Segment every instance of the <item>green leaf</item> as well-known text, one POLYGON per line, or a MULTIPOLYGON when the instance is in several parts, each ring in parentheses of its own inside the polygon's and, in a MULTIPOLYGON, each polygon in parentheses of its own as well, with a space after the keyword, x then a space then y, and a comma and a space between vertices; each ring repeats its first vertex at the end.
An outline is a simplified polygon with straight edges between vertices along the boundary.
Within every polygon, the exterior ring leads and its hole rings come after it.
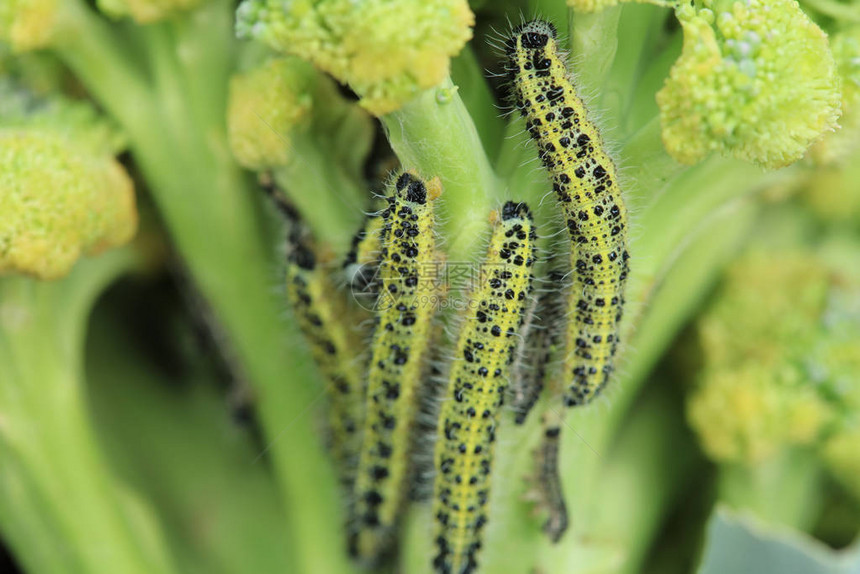
POLYGON ((788 530, 775 530, 747 516, 740 516, 722 508, 716 511, 709 524, 706 537, 705 552, 697 574, 838 574, 860 573, 860 543, 845 551, 834 551, 806 535, 788 530))

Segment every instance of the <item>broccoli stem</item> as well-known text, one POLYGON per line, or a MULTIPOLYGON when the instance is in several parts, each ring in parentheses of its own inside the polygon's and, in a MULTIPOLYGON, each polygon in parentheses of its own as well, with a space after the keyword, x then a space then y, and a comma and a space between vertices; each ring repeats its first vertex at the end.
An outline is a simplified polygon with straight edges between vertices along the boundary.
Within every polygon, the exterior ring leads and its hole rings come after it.
POLYGON ((624 143, 620 156, 623 160, 622 173, 624 179, 623 184, 629 180, 630 184, 626 199, 628 209, 636 215, 641 208, 657 198, 672 180, 688 168, 679 163, 668 154, 662 144, 660 118, 655 116, 624 143))
POLYGON ((600 99, 596 103, 599 107, 611 97, 611 90, 607 90, 606 79, 615 61, 618 48, 618 26, 623 6, 614 6, 595 13, 576 13, 570 8, 570 39, 571 53, 570 58, 579 88, 584 97, 593 94, 600 99))
POLYGON ((347 251, 352 236, 360 224, 363 214, 370 206, 359 198, 367 195, 339 165, 332 165, 322 146, 314 140, 312 134, 297 134, 292 137, 292 158, 288 164, 274 170, 275 179, 284 190, 318 238, 332 247, 335 253, 341 254, 347 251))
POLYGON ((453 82, 461 89, 457 92, 461 95, 466 109, 473 120, 480 137, 483 146, 490 161, 495 161, 502 145, 505 124, 500 114, 495 100, 471 45, 467 45, 456 58, 451 60, 451 73, 453 82))
MULTIPOLYGON (((120 475, 153 502, 161 519, 180 572, 214 574, 289 572, 294 566, 290 558, 295 552, 286 528, 285 510, 277 504, 278 494, 270 468, 256 459, 259 451, 249 428, 239 428, 230 413, 224 409, 224 398, 210 365, 203 359, 204 350, 182 354, 183 367, 176 372, 155 365, 148 350, 141 348, 136 334, 130 332, 123 311, 128 301, 114 299, 95 308, 87 344, 87 387, 97 431, 120 475)), ((186 322, 176 322, 178 308, 158 306, 169 318, 171 328, 163 333, 174 342, 194 328, 186 322)))
MULTIPOLYGON (((344 552, 333 552, 326 543, 342 525, 340 499, 332 465, 326 457, 307 409, 315 403, 322 392, 313 363, 292 341, 301 340, 298 331, 281 323, 283 302, 271 287, 278 281, 272 276, 275 239, 266 236, 259 204, 262 198, 231 159, 221 130, 213 130, 190 142, 166 126, 170 120, 162 115, 160 102, 165 96, 129 70, 118 50, 119 41, 102 22, 80 5, 74 23, 76 33, 67 35, 57 50, 99 102, 120 121, 130 136, 133 155, 147 181, 177 247, 218 320, 224 324, 230 341, 254 385, 267 445, 266 455, 271 457, 285 501, 291 534, 296 543, 295 571, 311 573, 353 572, 344 552)), ((226 101, 226 82, 217 77, 201 80, 200 88, 183 93, 182 109, 191 110, 199 103, 189 100, 207 84, 212 103, 226 101)), ((166 36, 174 44, 154 60, 175 56, 186 38, 166 36)), ((190 114, 179 131, 195 129, 190 114)), ((230 34, 211 40, 233 46, 230 34)), ((218 3, 222 10, 231 11, 230 2, 218 3)), ((229 49, 212 44, 211 49, 222 53, 229 49)))
POLYGON ((488 214, 502 199, 503 186, 491 168, 476 128, 458 93, 458 88, 448 79, 436 88, 427 90, 399 110, 381 117, 390 144, 405 168, 415 169, 425 177, 439 176, 443 185, 441 220, 445 222, 445 235, 448 239, 447 252, 451 261, 471 261, 480 256, 484 248, 482 237, 489 225, 488 214))
POLYGON ((641 236, 634 246, 634 255, 639 261, 639 276, 651 280, 670 263, 687 237, 713 212, 733 199, 760 191, 769 185, 791 176, 792 169, 766 173, 756 166, 743 162, 714 156, 695 166, 681 172, 660 192, 649 203, 638 215, 636 224, 649 232, 641 236))
POLYGON ((160 526, 152 513, 116 478, 105 459, 89 419, 83 382, 83 356, 87 318, 96 298, 114 279, 131 268, 136 259, 128 248, 80 262, 67 278, 52 283, 23 278, 5 278, 0 284, 2 307, 0 326, 0 365, 4 365, 0 390, 0 454, 5 462, 0 469, 0 529, 22 563, 32 572, 81 574, 175 572, 160 526))

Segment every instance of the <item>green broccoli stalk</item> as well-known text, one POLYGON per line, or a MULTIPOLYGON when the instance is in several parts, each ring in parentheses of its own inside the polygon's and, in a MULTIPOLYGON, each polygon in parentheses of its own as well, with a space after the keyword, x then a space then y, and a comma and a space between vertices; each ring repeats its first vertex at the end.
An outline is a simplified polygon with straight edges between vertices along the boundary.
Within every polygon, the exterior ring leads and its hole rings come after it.
POLYGON ((277 238, 270 220, 261 208, 262 196, 231 156, 225 118, 229 79, 239 46, 233 38, 233 3, 227 0, 212 0, 189 12, 178 12, 163 22, 128 29, 137 42, 127 42, 116 26, 109 25, 80 0, 68 0, 41 23, 54 23, 48 35, 51 51, 67 65, 101 107, 111 114, 129 138, 129 149, 190 272, 226 333, 225 339, 253 385, 266 441, 265 455, 272 460, 290 522, 288 529, 295 541, 294 571, 348 572, 351 568, 343 555, 329 551, 317 542, 330 538, 342 522, 335 475, 305 409, 315 401, 318 379, 308 360, 289 350, 290 328, 281 321, 283 304, 273 288, 277 238))
POLYGON ((235 75, 231 80, 227 116, 229 140, 234 157, 246 168, 259 171, 271 171, 319 237, 323 237, 339 252, 343 252, 369 204, 366 192, 357 185, 363 177, 363 166, 372 142, 372 121, 364 111, 342 98, 331 80, 315 70, 310 64, 294 57, 274 58, 260 66, 235 75))
POLYGON ((137 214, 131 178, 113 156, 123 148, 123 137, 87 103, 58 96, 39 97, 15 82, 0 77, 0 188, 0 274, 5 276, 0 283, 0 454, 5 462, 0 470, 0 531, 26 567, 38 572, 93 572, 119 570, 130 572, 174 572, 159 523, 148 503, 115 476, 99 446, 86 405, 82 359, 87 316, 96 298, 115 278, 131 268, 136 259, 128 248, 78 262, 83 255, 93 256, 128 242, 137 231, 137 214), (35 278, 14 277, 10 274, 26 274, 35 278))
MULTIPOLYGON (((376 1, 357 3, 334 0, 303 6, 265 0, 243 2, 237 13, 237 31, 240 36, 255 38, 278 50, 303 58, 352 88, 360 97, 359 103, 383 121, 392 148, 405 168, 442 179, 447 201, 444 215, 451 238, 449 255, 458 261, 478 256, 482 251, 475 242, 487 229, 485 214, 493 207, 492 198, 500 192, 500 184, 493 174, 476 128, 458 93, 458 88, 448 79, 450 57, 456 55, 470 38, 474 17, 464 0, 440 0, 429 2, 406 0, 390 3, 376 1)), ((483 78, 471 78, 474 84, 481 85, 483 78)), ((474 67, 466 74, 481 72, 474 67)))
POLYGON ((180 11, 193 9, 206 0, 98 0, 99 9, 114 17, 130 16, 135 21, 142 24, 150 23, 162 20, 180 11))
POLYGON ((134 265, 134 254, 125 248, 79 263, 66 278, 51 282, 19 277, 7 277, 0 281, 0 435, 0 454, 4 462, 0 470, 0 531, 24 568, 31 572, 175 572, 159 522, 148 502, 117 478, 102 451, 88 411, 82 361, 87 315, 96 298, 111 281, 134 265))

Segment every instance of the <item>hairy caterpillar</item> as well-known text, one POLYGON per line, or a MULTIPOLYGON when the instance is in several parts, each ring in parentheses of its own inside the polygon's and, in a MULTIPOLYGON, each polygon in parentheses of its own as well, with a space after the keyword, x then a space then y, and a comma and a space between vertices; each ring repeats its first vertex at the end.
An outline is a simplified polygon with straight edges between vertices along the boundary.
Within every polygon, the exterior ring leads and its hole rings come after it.
POLYGON ((436 571, 443 574, 468 574, 476 570, 482 530, 487 521, 486 507, 489 496, 495 427, 503 400, 506 379, 532 286, 531 268, 534 260, 535 232, 528 207, 522 203, 508 202, 503 208, 500 221, 496 220, 479 285, 472 296, 469 308, 471 314, 461 329, 448 379, 447 400, 443 403, 438 421, 435 461, 434 502, 433 513, 436 523, 435 543, 438 550, 433 562, 436 571))
POLYGON ((434 201, 442 192, 437 179, 425 184, 416 175, 406 172, 399 176, 388 205, 382 213, 381 254, 378 277, 380 292, 368 379, 364 433, 354 493, 354 515, 350 530, 349 548, 352 555, 366 562, 375 562, 386 552, 391 541, 399 511, 408 491, 410 437, 417 409, 416 395, 422 383, 426 356, 433 331, 432 318, 435 308, 432 289, 421 279, 436 257, 434 233, 434 201))
POLYGON ((361 376, 361 347, 348 326, 348 313, 343 296, 336 289, 309 232, 292 206, 287 203, 270 180, 266 179, 262 184, 288 222, 286 267, 285 272, 287 298, 299 327, 308 343, 313 357, 326 381, 329 406, 329 426, 331 434, 331 448, 335 459, 338 463, 342 482, 350 487, 354 475, 361 438, 364 408, 364 382, 361 376))
POLYGON ((542 438, 534 453, 535 465, 536 496, 540 504, 549 515, 542 528, 552 542, 558 542, 568 528, 568 518, 566 505, 560 479, 558 464, 561 428, 558 421, 549 422, 545 420, 542 438))
POLYGON ((562 207, 572 242, 573 287, 570 294, 570 308, 574 317, 570 325, 563 370, 572 380, 563 394, 566 406, 585 404, 598 395, 610 378, 619 341, 619 325, 624 303, 624 288, 628 272, 628 244, 627 214, 618 184, 615 165, 607 153, 597 129, 575 89, 559 51, 554 26, 536 19, 514 29, 506 44, 507 68, 516 105, 526 120, 526 127, 537 144, 541 160, 551 175, 555 192, 562 207))
POLYGON ((527 313, 522 329, 523 339, 517 350, 516 358, 511 369, 512 410, 514 411, 516 424, 523 424, 532 408, 536 403, 544 387, 544 383, 552 356, 561 338, 564 321, 565 301, 560 286, 564 284, 565 278, 563 272, 551 271, 546 279, 551 288, 544 289, 533 299, 533 303, 527 313))
POLYGON ((373 280, 377 270, 381 247, 381 233, 383 225, 383 218, 378 214, 371 214, 366 217, 362 227, 353 238, 350 250, 344 260, 343 267, 347 282, 353 289, 355 293, 368 293, 374 291, 373 280))

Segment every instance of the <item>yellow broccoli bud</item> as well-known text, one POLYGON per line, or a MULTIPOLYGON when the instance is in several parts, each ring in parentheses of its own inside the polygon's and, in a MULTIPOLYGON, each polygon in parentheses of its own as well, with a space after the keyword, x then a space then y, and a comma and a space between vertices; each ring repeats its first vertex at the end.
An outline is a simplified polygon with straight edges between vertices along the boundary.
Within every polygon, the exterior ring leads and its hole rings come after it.
POLYGON ((307 124, 313 103, 312 94, 317 75, 311 65, 297 58, 277 58, 258 68, 234 76, 230 81, 228 112, 228 133, 233 154, 242 165, 251 169, 264 169, 286 164, 291 156, 291 140, 293 131, 307 124))
POLYGON ((177 12, 194 8, 200 4, 203 0, 98 0, 99 9, 105 13, 115 17, 129 16, 138 23, 149 23, 158 21, 170 16, 177 12))
POLYGON ((801 373, 788 365, 780 366, 763 362, 748 362, 737 368, 709 371, 703 376, 698 389, 691 396, 687 410, 690 423, 697 433, 707 454, 713 459, 720 462, 758 463, 773 455, 786 446, 808 444, 816 440, 831 416, 830 407, 817 396, 813 386, 804 386, 801 373))
POLYGON ((83 150, 61 135, 33 130, 6 128, 0 130, 0 223, 0 273, 19 272, 45 279, 56 278, 65 275, 83 252, 93 254, 128 241, 135 233, 137 220, 132 183, 122 166, 109 156, 95 156, 83 150))
POLYGON ((661 118, 664 144, 671 155, 681 162, 694 163, 714 151, 771 168, 783 167, 802 157, 811 144, 835 127, 840 111, 840 89, 836 66, 823 31, 804 14, 795 0, 704 0, 702 10, 686 5, 675 11, 683 28, 684 40, 682 53, 657 97, 661 118))
POLYGON ((0 40, 8 43, 16 53, 47 47, 51 42, 55 31, 60 0, 3 0, 0 4, 0 40))
POLYGON ((361 97, 360 103, 373 114, 380 115, 396 110, 419 93, 442 82, 448 74, 450 58, 458 53, 470 38, 474 17, 466 0, 330 0, 286 2, 279 0, 244 0, 237 13, 237 32, 242 37, 252 37, 263 41, 276 49, 299 56, 348 85, 361 97))

